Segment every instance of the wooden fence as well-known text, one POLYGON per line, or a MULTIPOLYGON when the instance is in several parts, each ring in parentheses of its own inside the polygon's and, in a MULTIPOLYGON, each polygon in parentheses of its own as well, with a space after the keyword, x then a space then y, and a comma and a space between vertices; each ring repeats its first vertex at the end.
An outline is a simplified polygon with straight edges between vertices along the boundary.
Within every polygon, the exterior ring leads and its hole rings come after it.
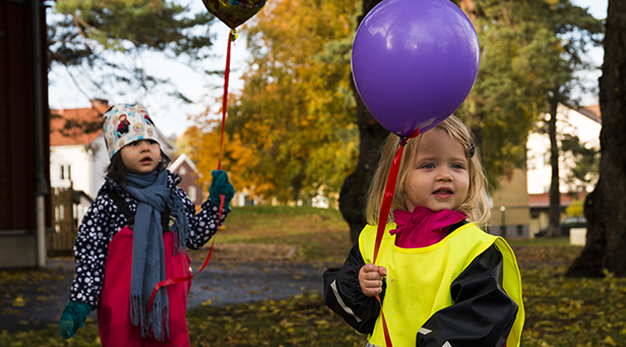
POLYGON ((47 234, 47 246, 48 256, 71 255, 77 231, 77 224, 74 212, 74 192, 71 186, 67 188, 52 188, 53 192, 52 197, 52 208, 54 232, 47 234))

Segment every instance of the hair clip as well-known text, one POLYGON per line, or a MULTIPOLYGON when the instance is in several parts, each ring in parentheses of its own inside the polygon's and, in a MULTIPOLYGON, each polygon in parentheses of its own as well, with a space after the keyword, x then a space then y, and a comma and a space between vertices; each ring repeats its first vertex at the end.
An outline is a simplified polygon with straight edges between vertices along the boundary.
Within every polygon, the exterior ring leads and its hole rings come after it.
POLYGON ((473 140, 470 140, 470 145, 469 150, 470 158, 472 158, 474 156, 475 152, 475 144, 473 140))

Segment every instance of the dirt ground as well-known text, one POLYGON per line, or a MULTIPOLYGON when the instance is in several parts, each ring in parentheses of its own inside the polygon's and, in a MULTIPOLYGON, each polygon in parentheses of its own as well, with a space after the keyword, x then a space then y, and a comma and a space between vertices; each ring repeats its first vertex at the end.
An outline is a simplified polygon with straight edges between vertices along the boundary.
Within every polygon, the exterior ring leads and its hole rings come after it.
MULTIPOLYGON (((201 305, 230 305, 261 300, 269 298, 278 300, 307 292, 321 293, 323 289, 322 279, 323 267, 290 261, 296 250, 295 246, 280 245, 244 244, 215 244, 210 260, 204 270, 193 278, 187 306, 192 309, 201 305)), ((69 291, 74 273, 74 262, 71 257, 49 259, 47 272, 30 269, 5 271, 0 290, 0 330, 14 331, 35 329, 50 324, 57 324, 62 311, 69 298, 69 291)), ((204 249, 188 251, 192 264, 192 273, 196 274, 204 262, 209 252, 210 243, 204 249)), ((96 318, 95 310, 89 317, 96 318)))

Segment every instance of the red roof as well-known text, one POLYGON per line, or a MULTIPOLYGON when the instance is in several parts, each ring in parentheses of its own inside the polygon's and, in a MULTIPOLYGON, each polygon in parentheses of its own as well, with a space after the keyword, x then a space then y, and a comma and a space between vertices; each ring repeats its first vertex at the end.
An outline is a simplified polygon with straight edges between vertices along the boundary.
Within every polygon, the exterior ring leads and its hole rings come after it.
POLYGON ((598 105, 595 105, 591 106, 584 106, 580 107, 590 112, 594 115, 599 118, 601 118, 600 106, 598 105))
POLYGON ((94 106, 86 108, 68 109, 51 110, 50 125, 50 146, 75 145, 87 145, 92 143, 102 132, 102 114, 110 107, 106 104, 94 104, 94 106))
POLYGON ((600 106, 598 105, 592 105, 590 106, 582 106, 577 109, 577 111, 591 119, 601 124, 602 123, 600 106))
MULTIPOLYGON (((549 207, 550 203, 550 198, 549 193, 544 193, 540 194, 529 194, 529 208, 545 208, 549 207)), ((584 200, 588 192, 580 192, 575 194, 561 193, 560 202, 560 206, 569 206, 573 201, 578 200, 584 200)))

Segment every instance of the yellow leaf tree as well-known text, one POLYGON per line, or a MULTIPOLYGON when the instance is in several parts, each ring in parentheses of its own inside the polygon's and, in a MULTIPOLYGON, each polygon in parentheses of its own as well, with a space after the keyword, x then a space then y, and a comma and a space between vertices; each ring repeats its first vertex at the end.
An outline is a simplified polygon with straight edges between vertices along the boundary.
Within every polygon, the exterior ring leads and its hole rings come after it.
POLYGON ((268 199, 275 198, 282 202, 302 200, 307 201, 320 193, 331 198, 337 194, 345 177, 355 166, 358 146, 358 130, 352 122, 355 104, 350 88, 350 52, 355 29, 354 25, 358 5, 353 0, 325 1, 284 0, 270 3, 248 24, 246 38, 251 57, 243 77, 244 87, 240 92, 230 96, 226 129, 229 136, 226 149, 238 140, 247 157, 231 164, 231 168, 243 181, 241 187, 250 189, 255 195, 268 199))
MULTIPOLYGON (((188 128, 179 142, 183 143, 188 154, 195 164, 198 170, 202 176, 199 183, 203 184, 204 191, 207 192, 208 187, 211 182, 211 172, 217 169, 218 163, 220 156, 219 152, 220 144, 220 130, 219 121, 215 120, 210 120, 204 123, 205 127, 193 126, 188 128)), ((225 139, 222 156, 221 169, 228 172, 230 181, 238 192, 245 188, 249 188, 246 178, 244 167, 249 163, 257 163, 258 159, 251 150, 243 146, 237 134, 234 134, 231 138, 225 139)))

